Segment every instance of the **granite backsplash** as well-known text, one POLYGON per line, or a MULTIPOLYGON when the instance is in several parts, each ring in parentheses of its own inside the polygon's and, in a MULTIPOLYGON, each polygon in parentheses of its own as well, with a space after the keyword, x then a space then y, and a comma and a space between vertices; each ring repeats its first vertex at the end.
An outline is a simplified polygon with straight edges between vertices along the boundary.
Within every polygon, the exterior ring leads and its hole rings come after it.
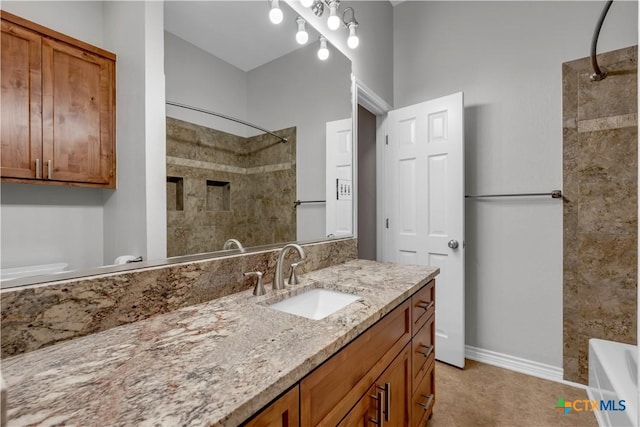
MULTIPOLYGON (((1 357, 5 358, 157 315, 211 300, 250 288, 256 279, 246 279, 241 273, 251 271, 263 271, 265 284, 270 284, 273 280, 279 249, 256 252, 172 265, 24 287, 3 289, 0 294, 1 318, 1 357)), ((303 245, 306 253, 306 260, 299 271, 303 273, 339 264, 357 258, 357 239, 342 239, 303 245)), ((294 258, 294 251, 290 251, 288 256, 294 258)))

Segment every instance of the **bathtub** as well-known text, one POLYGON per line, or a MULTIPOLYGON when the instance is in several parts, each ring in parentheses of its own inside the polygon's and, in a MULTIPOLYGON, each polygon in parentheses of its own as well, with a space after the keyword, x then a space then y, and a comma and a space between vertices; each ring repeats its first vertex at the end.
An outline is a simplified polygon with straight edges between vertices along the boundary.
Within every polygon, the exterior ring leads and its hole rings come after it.
POLYGON ((0 283, 6 281, 23 277, 58 273, 68 271, 69 263, 53 263, 51 264, 46 264, 0 269, 0 283))
POLYGON ((595 411, 596 417, 600 426, 610 426, 631 427, 638 426, 639 397, 638 386, 638 346, 597 339, 589 339, 589 386, 587 390, 590 400, 603 401, 613 401, 618 402, 624 399, 626 408, 624 411, 607 410, 595 411))

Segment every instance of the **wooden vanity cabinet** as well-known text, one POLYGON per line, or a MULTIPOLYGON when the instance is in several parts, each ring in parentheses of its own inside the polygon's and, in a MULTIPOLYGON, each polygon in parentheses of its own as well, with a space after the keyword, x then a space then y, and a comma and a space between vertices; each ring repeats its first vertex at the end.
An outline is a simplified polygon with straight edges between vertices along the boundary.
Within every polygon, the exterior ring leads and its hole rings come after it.
POLYGON ((272 403, 265 408, 253 418, 243 425, 250 427, 299 427, 299 386, 297 385, 285 393, 272 403))
POLYGON ((435 281, 432 280, 392 311, 301 380, 292 390, 283 395, 246 424, 250 426, 277 425, 298 425, 293 407, 297 408, 298 396, 290 393, 299 391, 299 425, 304 427, 319 426, 337 426, 416 427, 425 425, 432 413, 435 399, 435 281))
POLYGON ((3 182, 13 182, 110 188, 115 188, 115 55, 6 12, 1 11, 2 42, 1 59, 1 129, 0 174, 3 182))

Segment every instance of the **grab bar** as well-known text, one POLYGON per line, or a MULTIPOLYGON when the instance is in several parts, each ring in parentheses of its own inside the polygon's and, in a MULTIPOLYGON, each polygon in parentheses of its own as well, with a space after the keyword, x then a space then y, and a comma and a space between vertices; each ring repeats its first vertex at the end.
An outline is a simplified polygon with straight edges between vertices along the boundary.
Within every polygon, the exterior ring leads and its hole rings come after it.
POLYGON ((326 200, 319 200, 305 201, 297 200, 292 204, 294 204, 294 208, 295 208, 302 204, 322 203, 326 203, 326 200))
POLYGON ((541 196, 550 196, 554 199, 561 199, 563 196, 561 190, 554 190, 549 193, 524 193, 502 194, 497 194, 475 195, 465 195, 465 198, 488 198, 509 197, 518 197, 541 196))

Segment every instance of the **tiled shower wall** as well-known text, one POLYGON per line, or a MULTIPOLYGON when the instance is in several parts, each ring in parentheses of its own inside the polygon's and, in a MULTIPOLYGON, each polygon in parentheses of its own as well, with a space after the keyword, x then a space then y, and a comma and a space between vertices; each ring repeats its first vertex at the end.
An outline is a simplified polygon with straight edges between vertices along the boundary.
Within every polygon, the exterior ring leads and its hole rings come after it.
POLYGON ((588 338, 598 338, 635 344, 637 323, 637 170, 637 46, 597 55, 599 64, 608 70, 608 76, 600 82, 591 82, 588 76, 592 73, 590 58, 580 59, 563 64, 563 118, 564 256, 564 289, 563 293, 564 321, 564 379, 586 384, 588 380, 588 338))
POLYGON ((167 249, 168 257, 221 250, 226 240, 232 238, 237 239, 246 247, 296 240, 296 217, 293 205, 296 195, 296 128, 281 129, 277 134, 288 139, 287 144, 268 134, 246 138, 167 117, 167 249))

